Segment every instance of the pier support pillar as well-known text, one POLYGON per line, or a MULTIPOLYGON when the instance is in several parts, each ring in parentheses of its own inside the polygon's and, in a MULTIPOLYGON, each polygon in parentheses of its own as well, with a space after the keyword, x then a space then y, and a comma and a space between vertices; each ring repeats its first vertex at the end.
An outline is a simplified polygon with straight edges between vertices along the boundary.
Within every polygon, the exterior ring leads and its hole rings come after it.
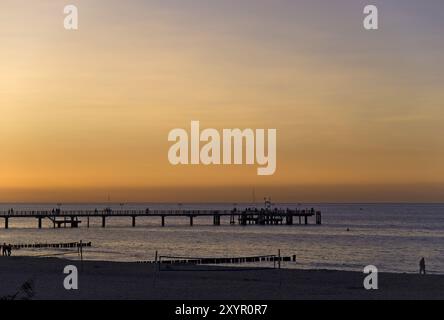
POLYGON ((301 217, 300 215, 299 218, 299 224, 302 224, 301 217))
POLYGON ((132 227, 136 227, 136 218, 134 215, 132 218, 132 227))
POLYGON ((165 216, 160 217, 162 218, 161 220, 161 224, 163 228, 165 225, 165 216))
POLYGON ((5 217, 5 229, 8 229, 9 227, 9 218, 7 217, 5 217))
POLYGON ((188 217, 190 218, 190 226, 193 226, 193 216, 188 217))
POLYGON ((91 218, 87 217, 87 228, 91 227, 90 226, 90 219, 91 218))
POLYGON ((40 216, 38 219, 38 228, 41 229, 42 227, 42 219, 40 216))
POLYGON ((306 226, 308 223, 308 217, 307 216, 303 217, 305 218, 305 221, 304 222, 306 226))
POLYGON ((316 212, 316 223, 317 225, 321 225, 322 223, 322 219, 321 212, 316 212))
POLYGON ((71 216, 71 228, 78 228, 78 217, 71 216))
POLYGON ((293 225, 293 216, 291 215, 287 215, 286 220, 286 224, 289 225, 293 225))
POLYGON ((102 216, 102 228, 105 228, 106 224, 106 217, 104 216, 102 216))
POLYGON ((216 226, 220 226, 220 216, 218 215, 214 215, 213 222, 214 220, 214 225, 216 226))

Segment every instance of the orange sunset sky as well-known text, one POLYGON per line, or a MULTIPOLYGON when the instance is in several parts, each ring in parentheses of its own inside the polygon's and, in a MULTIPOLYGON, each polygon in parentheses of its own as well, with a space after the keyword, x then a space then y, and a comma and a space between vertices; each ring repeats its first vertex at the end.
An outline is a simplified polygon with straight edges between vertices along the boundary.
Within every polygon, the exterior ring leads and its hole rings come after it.
POLYGON ((444 8, 442 1, 373 1, 380 10, 380 31, 365 31, 362 26, 364 1, 230 0, 225 1, 191 0, 148 1, 81 0, 69 2, 79 7, 79 31, 66 31, 63 27, 63 1, 1 0, 0 6, 0 201, 106 201, 109 193, 113 201, 251 201, 254 187, 258 199, 268 194, 278 201, 444 201, 444 43, 442 39, 444 8), (189 128, 190 120, 199 120, 203 128, 277 128, 278 138, 276 175, 268 177, 256 176, 256 166, 171 166, 168 161, 168 132, 175 128, 189 128))

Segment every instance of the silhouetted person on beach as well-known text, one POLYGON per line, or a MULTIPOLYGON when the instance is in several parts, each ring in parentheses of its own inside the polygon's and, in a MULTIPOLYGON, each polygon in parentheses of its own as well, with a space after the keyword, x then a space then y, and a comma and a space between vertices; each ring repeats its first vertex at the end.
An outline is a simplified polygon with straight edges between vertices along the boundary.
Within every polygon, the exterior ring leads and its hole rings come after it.
POLYGON ((7 245, 6 244, 5 242, 2 247, 2 256, 11 256, 12 252, 12 246, 11 244, 7 245))
POLYGON ((419 263, 419 267, 420 267, 419 273, 422 274, 426 275, 426 270, 425 259, 423 256, 419 263))

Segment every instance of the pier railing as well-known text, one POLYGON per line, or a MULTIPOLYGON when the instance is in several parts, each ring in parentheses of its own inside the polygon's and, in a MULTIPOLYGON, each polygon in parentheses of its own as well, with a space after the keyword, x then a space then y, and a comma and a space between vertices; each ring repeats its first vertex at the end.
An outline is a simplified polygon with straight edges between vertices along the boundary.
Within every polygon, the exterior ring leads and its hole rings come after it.
POLYGON ((316 211, 304 210, 259 210, 255 211, 251 210, 159 210, 108 210, 63 210, 59 211, 43 210, 26 210, 0 211, 0 217, 32 217, 75 216, 83 217, 90 216, 160 216, 164 215, 175 216, 188 216, 192 215, 197 216, 203 216, 224 215, 226 216, 236 214, 242 215, 243 214, 263 214, 305 216, 313 216, 316 211))

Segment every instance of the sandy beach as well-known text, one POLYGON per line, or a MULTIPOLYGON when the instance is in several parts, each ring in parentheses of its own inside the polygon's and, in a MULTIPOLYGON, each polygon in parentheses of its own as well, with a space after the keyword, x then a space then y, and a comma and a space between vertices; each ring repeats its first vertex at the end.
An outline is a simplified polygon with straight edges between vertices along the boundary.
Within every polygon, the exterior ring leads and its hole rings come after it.
MULTIPOLYGON (((325 270, 302 270, 270 269, 219 271, 206 267, 195 267, 209 269, 205 271, 157 271, 156 266, 147 264, 92 261, 85 261, 82 268, 79 261, 72 261, 55 258, 0 257, 0 298, 16 293, 27 281, 32 280, 33 299, 137 299, 205 300, 212 299, 236 300, 251 299, 312 299, 316 300, 323 299, 444 299, 444 276, 440 275, 421 276, 413 274, 399 274, 379 273, 379 290, 366 291, 363 287, 364 274, 357 272, 329 271, 325 270), (63 286, 64 275, 63 270, 66 265, 77 265, 79 272, 79 290, 66 290, 63 286)), ((24 294, 19 294, 19 298, 24 294)))

